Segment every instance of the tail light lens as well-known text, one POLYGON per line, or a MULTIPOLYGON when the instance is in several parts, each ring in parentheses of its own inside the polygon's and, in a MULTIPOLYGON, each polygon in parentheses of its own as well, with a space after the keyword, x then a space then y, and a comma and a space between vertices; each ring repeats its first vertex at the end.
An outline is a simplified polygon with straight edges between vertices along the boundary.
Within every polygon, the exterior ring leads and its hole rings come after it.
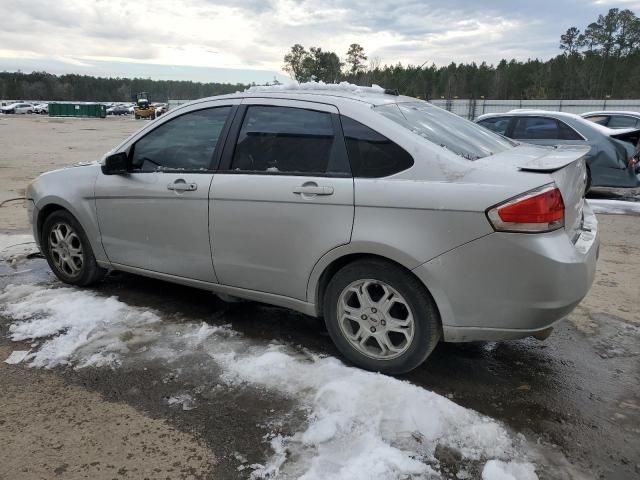
POLYGON ((489 220, 496 231, 510 232, 533 233, 548 232, 564 227, 565 207, 560 190, 554 184, 550 184, 522 195, 490 209, 486 212, 489 220))

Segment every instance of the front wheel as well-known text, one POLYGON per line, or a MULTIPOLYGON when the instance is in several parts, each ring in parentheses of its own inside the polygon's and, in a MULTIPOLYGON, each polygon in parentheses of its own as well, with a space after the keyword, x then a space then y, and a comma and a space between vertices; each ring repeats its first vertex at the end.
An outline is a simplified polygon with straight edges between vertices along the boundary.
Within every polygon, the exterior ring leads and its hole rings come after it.
POLYGON ((54 274, 62 281, 71 285, 86 286, 99 281, 107 271, 97 265, 91 246, 83 229, 77 221, 68 211, 58 210, 49 215, 45 220, 42 231, 41 246, 47 261, 54 274))
POLYGON ((441 336, 440 317, 434 301, 422 283, 409 272, 390 262, 375 259, 354 262, 342 268, 332 279, 328 285, 324 300, 325 323, 332 339, 343 355, 354 364, 364 369, 390 374, 406 373, 420 365, 434 349, 441 336))

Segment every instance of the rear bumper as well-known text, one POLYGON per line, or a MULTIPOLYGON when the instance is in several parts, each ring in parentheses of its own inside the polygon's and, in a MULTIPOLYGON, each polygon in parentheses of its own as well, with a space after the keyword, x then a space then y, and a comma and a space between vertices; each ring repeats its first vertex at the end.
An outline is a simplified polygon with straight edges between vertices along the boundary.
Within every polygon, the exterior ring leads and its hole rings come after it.
POLYGON ((572 242, 564 230, 541 234, 493 233, 452 250, 416 268, 414 272, 430 290, 439 308, 443 325, 444 340, 454 342, 484 340, 501 340, 521 338, 543 332, 570 313, 586 295, 594 280, 599 244, 596 217, 586 204, 584 228, 576 242, 572 242))

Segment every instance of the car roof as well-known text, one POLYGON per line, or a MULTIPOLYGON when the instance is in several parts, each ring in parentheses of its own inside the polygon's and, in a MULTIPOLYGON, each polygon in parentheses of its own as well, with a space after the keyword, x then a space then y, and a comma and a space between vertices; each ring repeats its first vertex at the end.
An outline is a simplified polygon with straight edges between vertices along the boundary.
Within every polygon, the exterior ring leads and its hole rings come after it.
POLYGON ((273 98, 335 103, 341 101, 351 101, 367 103, 374 106, 395 103, 418 101, 414 98, 400 95, 395 91, 388 90, 376 85, 368 87, 342 82, 338 84, 326 84, 322 82, 309 82, 305 83, 292 83, 280 85, 262 86, 253 86, 242 92, 205 98, 197 101, 218 100, 228 98, 273 98))
POLYGON ((597 115, 626 115, 636 117, 640 117, 640 112, 635 111, 617 110, 603 110, 599 111, 595 111, 587 112, 580 115, 583 117, 597 115))

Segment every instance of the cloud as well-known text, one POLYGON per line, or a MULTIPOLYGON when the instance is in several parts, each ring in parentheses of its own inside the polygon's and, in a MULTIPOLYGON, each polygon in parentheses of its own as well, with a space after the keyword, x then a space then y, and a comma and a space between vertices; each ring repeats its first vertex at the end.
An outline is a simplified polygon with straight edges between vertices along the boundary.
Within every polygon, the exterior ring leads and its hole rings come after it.
MULTIPOLYGON (((361 43, 370 57, 379 57, 383 63, 404 63, 421 64, 426 61, 442 65, 452 62, 497 62, 502 58, 548 58, 558 53, 557 45, 560 34, 573 25, 583 28, 615 3, 607 0, 539 0, 535 2, 505 2, 501 0, 450 0, 446 2, 431 0, 397 0, 393 2, 377 0, 257 0, 66 0, 3 0, 0 4, 0 17, 3 21, 0 37, 0 57, 50 60, 72 57, 76 62, 113 61, 129 63, 225 68, 277 72, 281 70, 283 56, 294 43, 335 51, 343 58, 350 43, 361 43)), ((640 11, 640 0, 616 0, 615 4, 640 11)))

